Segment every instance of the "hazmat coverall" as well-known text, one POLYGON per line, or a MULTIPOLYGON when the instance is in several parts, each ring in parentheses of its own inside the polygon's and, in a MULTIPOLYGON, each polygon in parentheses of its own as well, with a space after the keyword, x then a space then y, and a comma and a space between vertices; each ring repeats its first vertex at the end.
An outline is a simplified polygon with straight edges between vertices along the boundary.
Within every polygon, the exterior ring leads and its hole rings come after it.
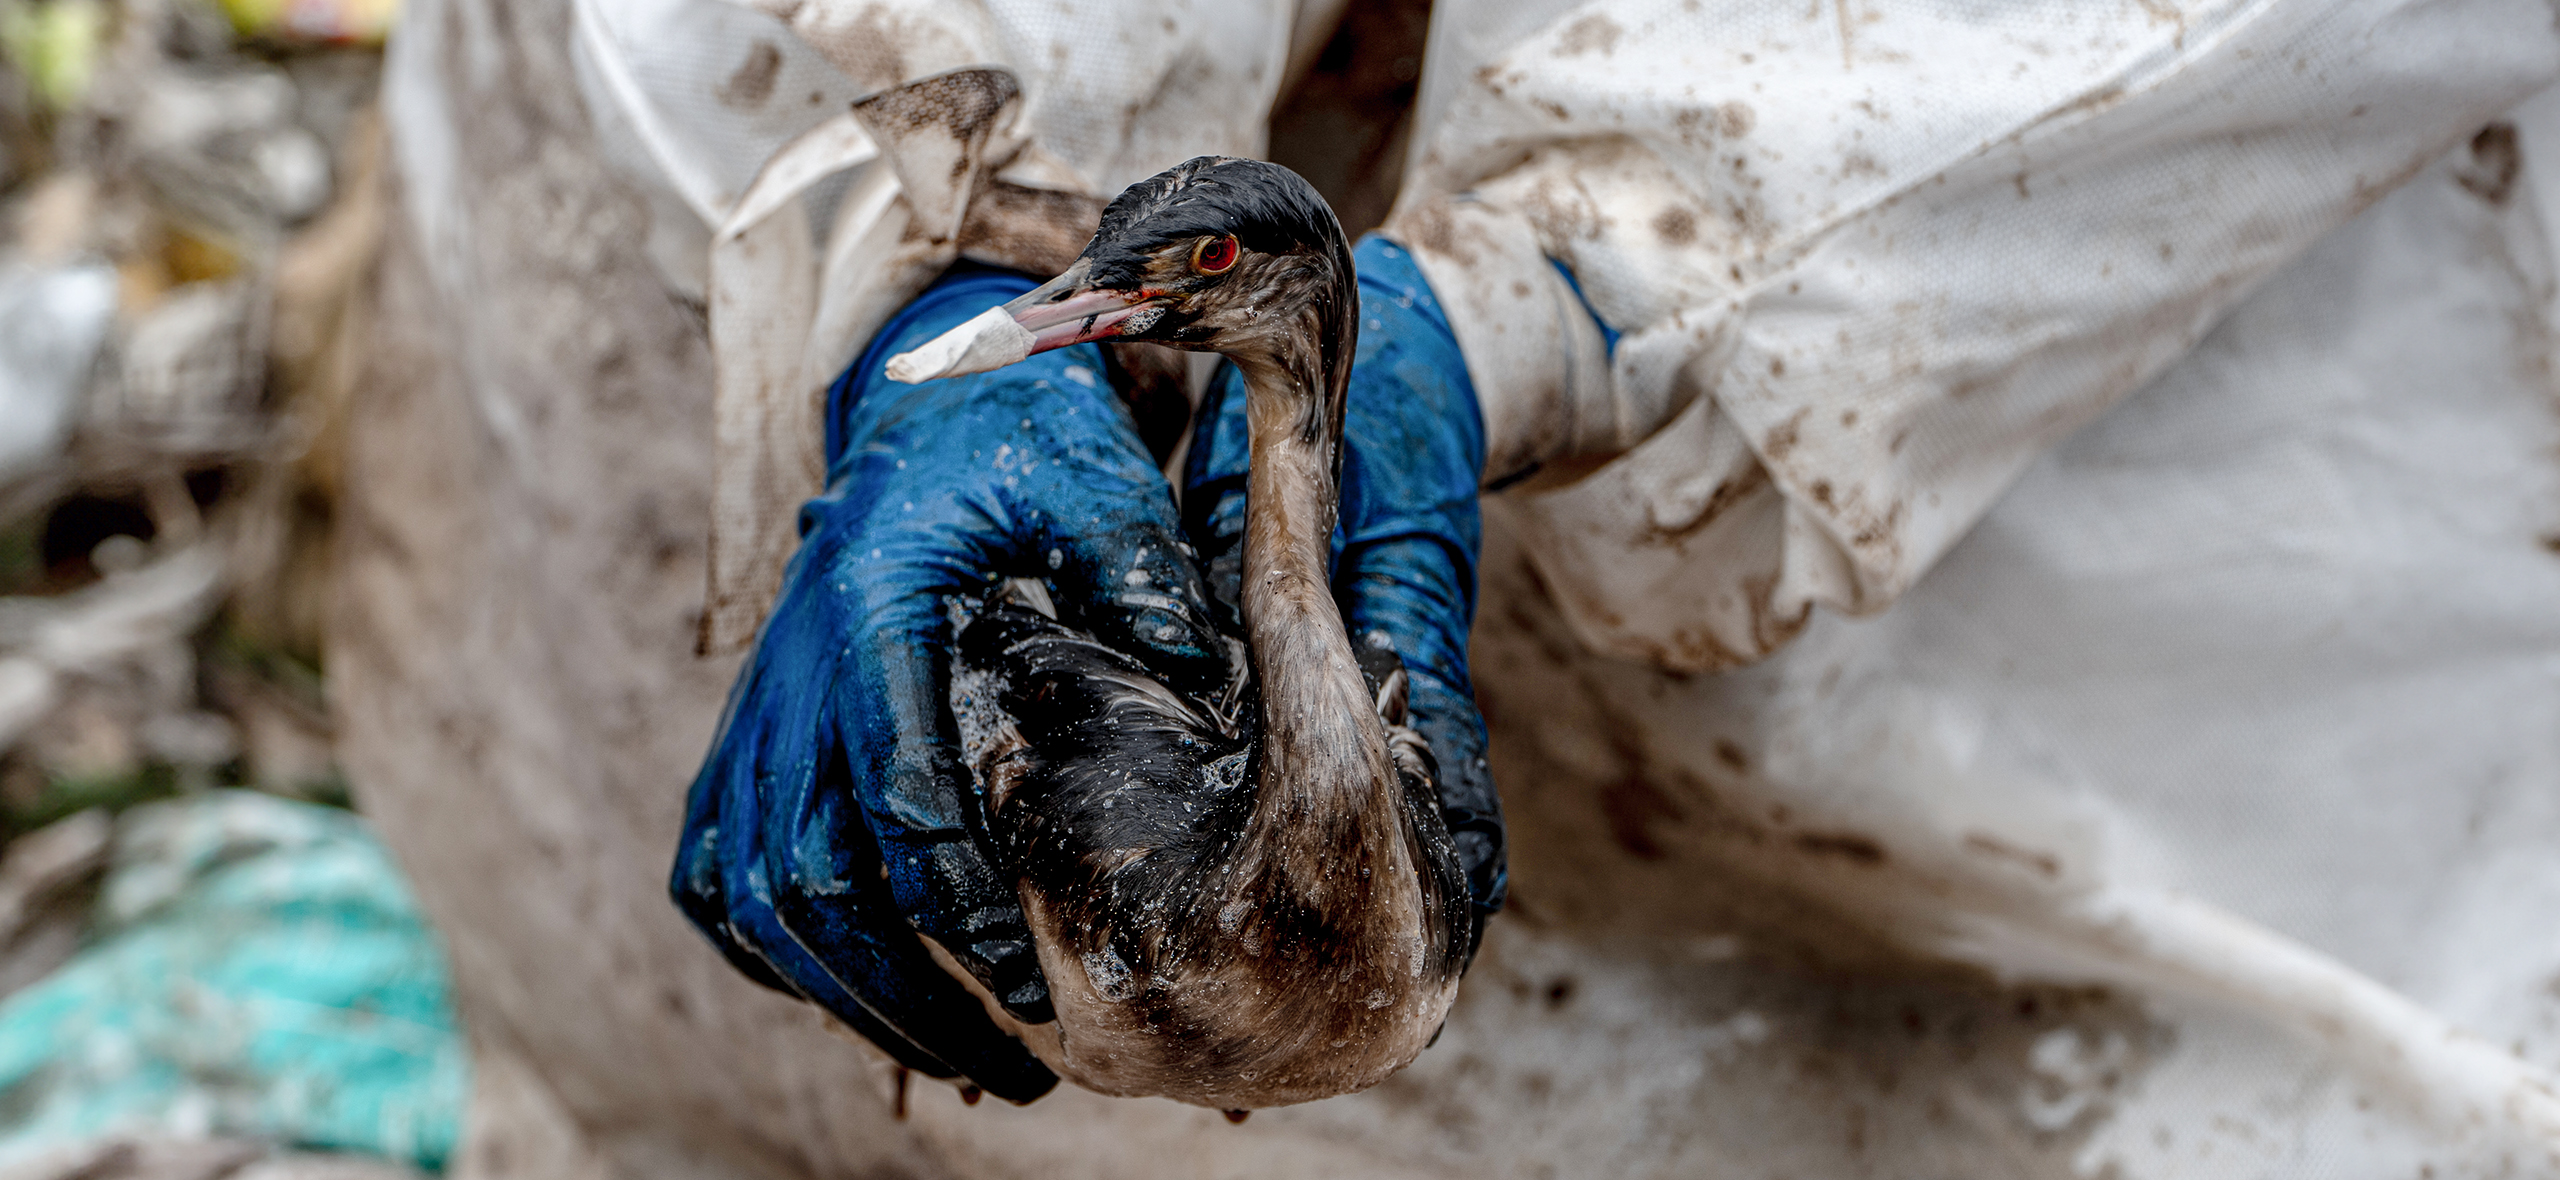
POLYGON ((1475 675, 1511 829, 1512 891, 1438 1046, 1379 1089, 1227 1126, 1210 1112, 1063 1090, 1029 1107, 966 1106, 938 1087, 901 1098, 887 1061, 732 973, 662 900, 682 793, 815 479, 815 391, 899 304, 972 248, 970 183, 1103 195, 1193 153, 1253 154, 1290 59, 1329 19, 1284 5, 798 4, 785 20, 707 1, 544 8, 429 0, 410 10, 387 84, 406 214, 382 280, 386 335, 356 436, 334 684, 357 786, 448 932, 481 1066, 468 1174, 1413 1175, 2524 1176, 2560 1173, 2560 726, 2560 428, 2549 370, 2560 127, 2552 11, 2511 0, 1973 5, 1442 2, 1435 11, 1405 185, 1385 231, 1415 252, 1466 352, 1491 447, 1475 675), (841 114, 852 99, 973 64, 1016 74, 1022 108, 977 141, 886 144, 841 114))

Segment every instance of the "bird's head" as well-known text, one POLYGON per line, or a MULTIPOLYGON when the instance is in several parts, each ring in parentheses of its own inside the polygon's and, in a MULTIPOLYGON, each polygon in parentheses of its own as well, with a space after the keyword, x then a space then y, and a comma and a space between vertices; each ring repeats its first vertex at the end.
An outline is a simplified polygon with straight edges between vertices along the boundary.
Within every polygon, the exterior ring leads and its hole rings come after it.
POLYGON ((1267 363, 1300 377, 1310 394, 1337 396, 1357 321, 1352 259, 1337 219, 1314 187, 1285 167, 1254 160, 1202 156, 1132 186, 1108 204, 1093 238, 1070 269, 1036 289, 888 362, 888 377, 908 383, 990 370, 1043 351, 1087 341, 1148 342, 1181 349, 1221 352, 1248 367, 1267 363))

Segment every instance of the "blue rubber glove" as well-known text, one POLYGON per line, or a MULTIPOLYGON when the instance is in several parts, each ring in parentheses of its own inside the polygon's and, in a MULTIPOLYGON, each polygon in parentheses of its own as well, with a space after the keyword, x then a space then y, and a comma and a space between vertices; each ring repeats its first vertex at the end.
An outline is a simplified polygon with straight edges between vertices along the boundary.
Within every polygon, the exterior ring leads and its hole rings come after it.
MULTIPOLYGON (((1443 812, 1469 883, 1474 915, 1470 957, 1488 916, 1501 908, 1508 878, 1500 804, 1486 764, 1486 732, 1472 696, 1465 653, 1476 597, 1476 564, 1481 534, 1477 492, 1486 450, 1481 416, 1461 352, 1434 294, 1404 249, 1370 234, 1354 249, 1361 308, 1357 351, 1348 389, 1340 519, 1335 537, 1334 592, 1355 645, 1389 643, 1408 671, 1410 722, 1432 747, 1443 812)), ((1242 560, 1248 442, 1242 377, 1229 365, 1221 370, 1201 409, 1185 476, 1185 522, 1222 604, 1237 602, 1242 560)))
POLYGON ((1035 286, 1030 278, 970 267, 947 276, 887 325, 829 395, 827 491, 802 509, 803 542, 694 788, 671 887, 679 904, 744 973, 819 1004, 912 1068, 1026 1102, 1055 1085, 1055 1076, 991 1021, 978 1001, 933 961, 918 933, 938 943, 1022 1021, 1053 1017, 1010 876, 999 871, 947 704, 951 601, 1011 575, 1046 579, 1065 621, 1134 656, 1177 687, 1214 692, 1228 673, 1169 487, 1108 381, 1098 345, 1070 346, 994 372, 909 386, 885 380, 885 360, 1035 286))

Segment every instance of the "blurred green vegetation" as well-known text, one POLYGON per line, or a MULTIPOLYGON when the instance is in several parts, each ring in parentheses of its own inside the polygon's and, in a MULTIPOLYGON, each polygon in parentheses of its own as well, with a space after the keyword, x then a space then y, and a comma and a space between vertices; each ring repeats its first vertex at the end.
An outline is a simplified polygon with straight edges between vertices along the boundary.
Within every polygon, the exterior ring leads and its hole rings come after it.
POLYGON ((107 36, 110 12, 102 0, 0 0, 0 52, 25 80, 36 98, 53 110, 68 109, 86 95, 107 36))

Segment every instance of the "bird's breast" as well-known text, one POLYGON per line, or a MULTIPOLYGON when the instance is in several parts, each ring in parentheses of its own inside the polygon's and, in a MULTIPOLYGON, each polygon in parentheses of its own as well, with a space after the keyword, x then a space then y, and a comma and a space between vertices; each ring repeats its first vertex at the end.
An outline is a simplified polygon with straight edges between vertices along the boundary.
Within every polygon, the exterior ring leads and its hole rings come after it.
POLYGON ((1348 1093, 1380 1081, 1420 1053, 1446 1013, 1458 976, 1448 950, 1452 912, 1463 940, 1465 913, 1446 904, 1456 868, 1427 781, 1361 784, 1281 782, 1248 685, 1240 723, 1165 687, 1129 657, 1018 603, 997 601, 962 627, 951 684, 965 752, 989 805, 989 825, 1013 872, 1058 1016, 1055 1027, 1024 1038, 1060 1074, 1102 1093, 1163 1096, 1224 1109, 1252 1109, 1348 1093), (1396 806, 1386 821, 1345 808, 1275 806, 1291 797, 1366 789, 1388 792, 1396 806))

